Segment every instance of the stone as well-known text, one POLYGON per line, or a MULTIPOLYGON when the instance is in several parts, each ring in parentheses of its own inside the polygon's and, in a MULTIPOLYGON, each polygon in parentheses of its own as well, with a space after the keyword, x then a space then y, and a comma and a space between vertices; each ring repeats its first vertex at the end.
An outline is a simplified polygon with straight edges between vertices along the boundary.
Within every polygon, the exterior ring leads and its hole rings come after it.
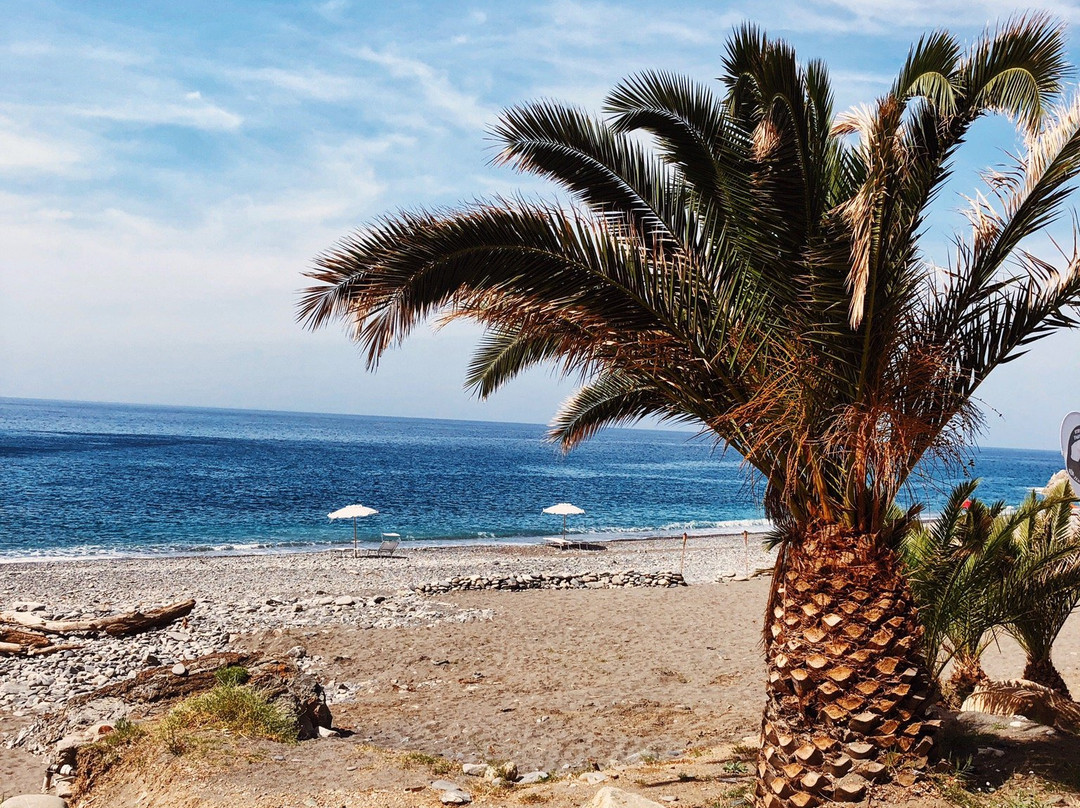
POLYGON ((472 799, 471 795, 461 790, 456 789, 442 792, 440 796, 440 803, 448 805, 465 805, 471 803, 472 799))
POLYGON ((607 780, 609 778, 604 773, 597 771, 591 771, 583 773, 579 777, 580 780, 590 785, 598 784, 607 780))
POLYGON ((178 676, 183 676, 187 675, 187 667, 181 663, 176 663, 171 669, 171 673, 178 676))
POLYGON ((529 772, 521 776, 518 782, 521 784, 533 784, 543 782, 551 778, 548 772, 540 770, 535 771, 529 772))
POLYGON ((597 791, 590 802, 586 803, 582 808, 665 808, 661 804, 637 794, 609 786, 605 786, 597 791))
POLYGON ((444 780, 436 780, 429 784, 432 789, 440 791, 461 791, 460 787, 455 782, 444 780))
POLYGON ((462 766, 463 775, 464 774, 468 776, 483 777, 487 769, 487 765, 480 763, 467 763, 462 766))
POLYGON ((518 769, 515 763, 507 761, 500 763, 486 766, 484 774, 485 779, 492 781, 499 779, 510 781, 516 781, 518 778, 518 769))
POLYGON ((335 598, 332 604, 340 606, 349 606, 354 605, 355 601, 352 597, 345 595, 335 598))
POLYGON ((65 800, 56 796, 41 794, 31 794, 11 797, 0 804, 0 808, 67 808, 67 804, 65 800))
POLYGON ((329 727, 322 726, 318 726, 317 731, 318 737, 325 738, 338 737, 339 733, 335 730, 329 727))

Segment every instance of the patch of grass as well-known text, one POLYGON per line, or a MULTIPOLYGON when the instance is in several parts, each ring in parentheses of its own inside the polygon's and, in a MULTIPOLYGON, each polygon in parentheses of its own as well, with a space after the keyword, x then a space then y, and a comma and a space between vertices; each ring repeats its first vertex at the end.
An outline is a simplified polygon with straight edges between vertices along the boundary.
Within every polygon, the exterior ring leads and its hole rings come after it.
POLYGON ((518 803, 530 805, 546 803, 551 800, 551 795, 534 791, 530 791, 521 795, 518 799, 518 803))
POLYGON ((731 754, 739 760, 748 761, 756 759, 759 749, 755 746, 743 743, 737 743, 731 749, 731 754))
POLYGON ((171 709, 159 725, 158 733, 167 750, 176 755, 182 754, 188 749, 191 734, 203 730, 220 730, 243 737, 265 739, 285 743, 297 743, 297 727, 293 717, 268 701, 263 693, 246 685, 218 684, 211 691, 193 696, 171 709))
POLYGON ((1037 795, 1032 792, 1026 791, 1022 791, 1006 796, 996 803, 1001 808, 1048 808, 1048 804, 1039 799, 1037 795))
POLYGON ((931 779, 942 798, 958 808, 984 808, 983 801, 966 789, 961 779, 955 775, 941 774, 931 775, 931 779))
POLYGON ((424 767, 436 775, 447 775, 457 771, 457 766, 451 761, 443 757, 416 751, 410 751, 402 755, 402 764, 408 768, 424 767))
POLYGON ((689 680, 680 672, 676 670, 668 668, 657 668, 656 671, 659 676, 663 677, 672 678, 676 681, 682 684, 686 684, 689 680))
POLYGON ((246 684, 250 679, 250 675, 246 668, 242 666, 235 665, 233 666, 226 666, 215 671, 214 676, 218 684, 228 686, 237 686, 246 684))
POLYGON ((93 781, 121 759, 126 749, 138 743, 148 734, 142 727, 126 718, 119 718, 113 726, 113 731, 103 736, 97 741, 80 748, 77 753, 76 771, 78 772, 77 785, 79 791, 85 790, 93 781))
POLYGON ((708 804, 707 808, 741 808, 754 805, 753 789, 752 785, 748 783, 738 785, 726 791, 723 796, 708 804))

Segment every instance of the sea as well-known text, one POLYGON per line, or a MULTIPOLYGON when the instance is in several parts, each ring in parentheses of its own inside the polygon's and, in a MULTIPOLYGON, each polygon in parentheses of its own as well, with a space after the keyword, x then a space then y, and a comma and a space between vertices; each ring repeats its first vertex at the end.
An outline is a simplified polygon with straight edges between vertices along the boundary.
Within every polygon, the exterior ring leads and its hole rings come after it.
MULTIPOLYGON (((396 532, 405 543, 536 543, 563 531, 562 518, 542 513, 546 506, 569 501, 585 512, 567 519, 567 532, 583 539, 606 540, 755 531, 767 527, 759 501, 764 485, 747 471, 738 455, 697 433, 654 429, 608 429, 568 455, 544 440, 544 425, 329 414, 213 409, 0 398, 0 562, 73 558, 311 551, 352 544, 354 527, 361 542, 370 543, 396 532), (379 513, 360 520, 329 520, 328 513, 350 504, 365 504, 379 513)), ((979 497, 1016 503, 1063 466, 1059 454, 1049 451, 984 448, 973 452, 968 465, 947 471, 923 469, 904 496, 923 503, 928 514, 941 507, 952 484, 967 475, 981 478, 979 497)))

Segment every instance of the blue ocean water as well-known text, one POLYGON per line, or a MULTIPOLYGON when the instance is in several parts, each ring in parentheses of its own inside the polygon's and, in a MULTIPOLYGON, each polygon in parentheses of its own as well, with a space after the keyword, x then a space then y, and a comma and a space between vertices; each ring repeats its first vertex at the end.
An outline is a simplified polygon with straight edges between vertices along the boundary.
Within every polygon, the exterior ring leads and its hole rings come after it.
MULTIPOLYGON (((731 531, 763 523, 755 489, 734 452, 722 453, 706 438, 679 431, 610 429, 567 456, 543 441, 544 426, 419 419, 141 406, 0 398, 0 559, 205 552, 302 550, 352 542, 352 523, 328 521, 327 512, 358 502, 381 512, 358 523, 362 540, 377 540, 382 532, 397 532, 407 541, 531 541, 560 532, 561 519, 540 513, 545 506, 569 500, 587 511, 569 522, 571 532, 603 537, 731 531)), ((973 472, 985 479, 979 496, 1016 501, 1062 466, 1054 452, 985 449, 975 457, 973 472)), ((940 506, 949 485, 917 486, 913 494, 933 508, 940 506)))

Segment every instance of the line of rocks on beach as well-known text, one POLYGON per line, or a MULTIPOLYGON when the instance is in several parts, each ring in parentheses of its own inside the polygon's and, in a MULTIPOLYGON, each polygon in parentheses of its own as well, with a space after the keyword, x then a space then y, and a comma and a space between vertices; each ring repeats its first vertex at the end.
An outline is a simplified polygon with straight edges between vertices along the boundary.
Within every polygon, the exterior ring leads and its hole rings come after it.
POLYGON ((420 594, 440 594, 455 591, 478 590, 503 590, 516 591, 534 589, 556 590, 642 587, 671 587, 688 586, 681 573, 671 572, 639 572, 631 570, 622 573, 612 572, 588 573, 576 575, 540 574, 521 574, 502 577, 493 577, 480 575, 460 576, 418 586, 414 591, 420 594))

